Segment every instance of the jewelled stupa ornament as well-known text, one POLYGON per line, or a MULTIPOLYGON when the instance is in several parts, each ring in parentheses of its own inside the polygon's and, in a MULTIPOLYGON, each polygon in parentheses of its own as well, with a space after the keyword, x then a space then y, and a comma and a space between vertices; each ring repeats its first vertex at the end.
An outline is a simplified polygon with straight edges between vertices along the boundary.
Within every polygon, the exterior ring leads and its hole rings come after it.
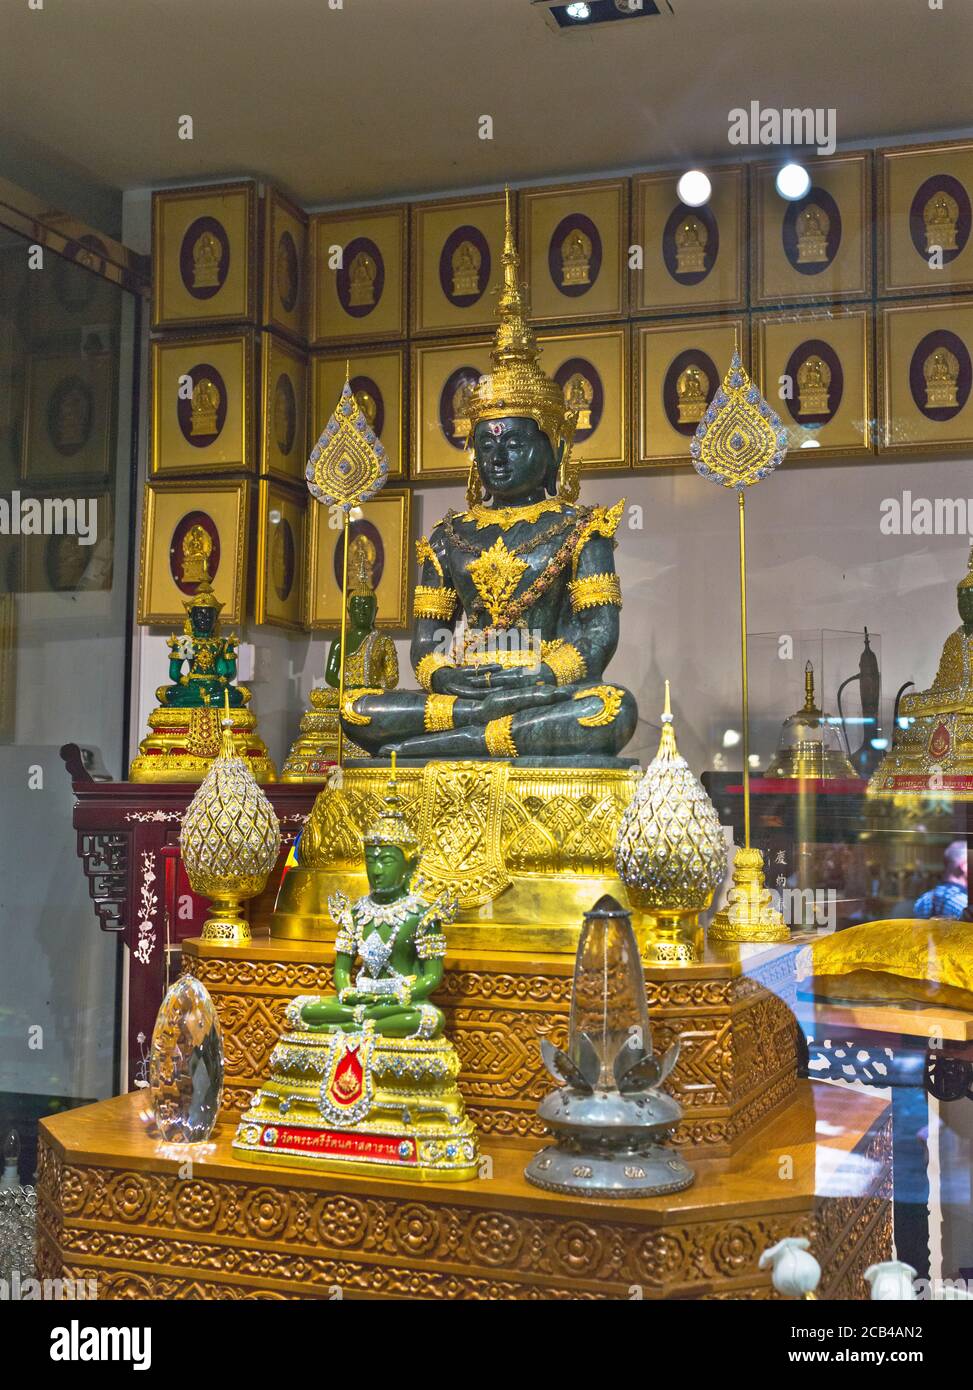
POLYGON ((630 915, 607 894, 585 916, 576 957, 567 1049, 562 1052, 547 1037, 540 1040, 542 1060, 559 1087, 540 1103, 537 1114, 552 1133, 554 1142, 537 1154, 526 1167, 525 1178, 537 1187, 572 1195, 621 1198, 654 1196, 683 1190, 695 1180, 691 1167, 666 1141, 682 1117, 682 1106, 660 1087, 677 1063, 680 1047, 677 1040, 662 1057, 654 1056, 643 972, 630 915))
POLYGON ((677 748, 667 679, 659 750, 644 774, 620 824, 616 850, 616 865, 634 907, 642 910, 648 920, 642 955, 652 965, 689 964, 699 960, 702 947, 702 931, 697 918, 709 905, 726 872, 726 842, 715 808, 677 748))
POLYGON ((762 854, 750 846, 750 758, 748 685, 745 490, 779 468, 787 452, 788 435, 780 419, 745 372, 736 349, 723 382, 700 421, 690 449, 694 467, 701 476, 737 492, 739 540, 744 846, 737 850, 728 910, 717 914, 709 925, 709 939, 714 942, 785 941, 789 936, 782 917, 770 906, 770 893, 764 888, 762 854))
POLYGON ((162 1139, 168 1143, 198 1143, 208 1139, 217 1121, 223 1093, 224 1059, 220 1027, 215 1007, 205 985, 191 976, 181 975, 166 992, 158 1013, 153 1031, 149 1060, 149 1092, 154 1122, 162 1139))
POLYGON ((221 751, 183 816, 180 834, 181 855, 193 890, 212 899, 211 910, 202 930, 202 938, 240 946, 252 940, 250 930, 241 903, 261 892, 278 858, 281 843, 279 823, 271 803, 257 784, 246 761, 236 754, 231 736, 232 716, 227 703, 224 713, 221 751))

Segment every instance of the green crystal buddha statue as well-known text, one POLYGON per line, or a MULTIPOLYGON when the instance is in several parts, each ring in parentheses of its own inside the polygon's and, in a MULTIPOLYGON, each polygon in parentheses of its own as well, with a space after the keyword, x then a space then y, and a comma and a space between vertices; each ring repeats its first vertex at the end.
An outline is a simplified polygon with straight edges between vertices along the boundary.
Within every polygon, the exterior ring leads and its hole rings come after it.
POLYGON ((236 684, 238 639, 235 635, 225 636, 219 635, 219 614, 223 606, 214 594, 208 577, 199 582, 195 595, 184 603, 187 613, 183 634, 170 637, 168 641, 170 686, 159 688, 156 693, 160 706, 174 708, 211 706, 224 707, 224 693, 231 707, 238 708, 250 703, 250 691, 236 684))
POLYGON ((613 559, 614 539, 625 502, 608 509, 577 505, 577 482, 567 460, 576 422, 559 385, 540 370, 538 346, 528 320, 511 226, 508 198, 498 330, 492 355, 493 373, 479 381, 468 402, 473 460, 466 512, 450 512, 417 547, 422 579, 415 592, 412 661, 422 692, 347 688, 341 718, 350 737, 372 753, 395 753, 419 758, 612 756, 624 747, 634 731, 638 710, 632 694, 602 677, 618 643, 621 596, 613 559), (456 635, 465 617, 462 641, 456 635))

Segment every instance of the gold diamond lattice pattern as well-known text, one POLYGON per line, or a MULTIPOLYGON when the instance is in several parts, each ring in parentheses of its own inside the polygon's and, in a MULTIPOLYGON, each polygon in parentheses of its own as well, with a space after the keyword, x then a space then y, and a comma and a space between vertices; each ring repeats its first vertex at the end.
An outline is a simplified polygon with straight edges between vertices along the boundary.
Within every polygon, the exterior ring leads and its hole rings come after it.
POLYGON ((376 494, 386 482, 389 469, 387 453, 365 417, 348 381, 346 381, 339 402, 310 455, 305 473, 308 489, 317 500, 329 506, 341 506, 346 512, 376 494))
POLYGON ((738 352, 734 352, 729 369, 720 388, 700 421, 690 448, 694 466, 699 474, 723 486, 741 490, 767 476, 781 464, 787 451, 788 437, 782 422, 743 369, 738 352))

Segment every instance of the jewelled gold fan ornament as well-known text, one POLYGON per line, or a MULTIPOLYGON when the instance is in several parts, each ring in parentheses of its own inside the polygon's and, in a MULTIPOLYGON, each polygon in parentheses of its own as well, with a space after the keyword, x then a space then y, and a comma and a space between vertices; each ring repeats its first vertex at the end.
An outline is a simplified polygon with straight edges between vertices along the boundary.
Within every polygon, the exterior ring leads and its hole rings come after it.
POLYGON ((343 515, 342 564, 342 583, 337 762, 341 766, 343 750, 341 715, 344 705, 345 658, 347 617, 349 532, 351 512, 380 491, 388 478, 389 464, 386 450, 370 425, 350 385, 350 367, 346 367, 346 380, 337 405, 310 455, 305 472, 308 489, 315 500, 329 507, 340 507, 343 515))
POLYGON ((742 734, 745 846, 737 851, 733 869, 733 883, 726 907, 712 917, 708 937, 715 942, 768 942, 788 940, 788 930, 765 885, 762 854, 750 845, 750 764, 746 586, 745 489, 773 473, 783 461, 787 451, 787 434, 781 421, 745 371, 736 350, 723 382, 699 423, 689 451, 698 474, 738 493, 741 642, 742 734))

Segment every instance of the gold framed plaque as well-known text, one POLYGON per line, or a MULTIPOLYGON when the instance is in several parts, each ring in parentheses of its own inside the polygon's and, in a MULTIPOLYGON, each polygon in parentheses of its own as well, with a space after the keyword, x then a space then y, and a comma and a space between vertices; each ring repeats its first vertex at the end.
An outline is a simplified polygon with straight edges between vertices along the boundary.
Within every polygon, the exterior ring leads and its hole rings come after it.
POLYGON ((663 314, 699 310, 734 310, 744 307, 746 284, 744 240, 746 209, 746 172, 744 166, 724 166, 708 171, 712 186, 711 199, 701 208, 688 208, 677 195, 678 174, 670 172, 643 175, 634 180, 632 242, 642 249, 642 270, 632 270, 631 302, 633 314, 663 314))
POLYGON ((973 299, 958 299, 879 308, 879 453, 960 452, 973 446, 973 299))
MULTIPOLYGON (((385 629, 404 629, 408 620, 408 576, 411 551, 411 493, 407 490, 385 490, 354 511, 350 525, 349 571, 357 549, 364 549, 370 565, 378 605, 376 625, 385 629)), ((305 586, 305 626, 339 630, 341 619, 341 588, 343 553, 343 535, 340 509, 331 509, 312 501, 310 507, 307 572, 305 586)))
MULTIPOLYGON (((92 490, 83 492, 73 491, 69 503, 78 517, 77 507, 84 505, 87 536, 84 542, 78 525, 60 530, 46 529, 45 534, 23 536, 23 587, 26 592, 72 595, 81 592, 110 591, 113 582, 114 540, 114 506, 112 493, 92 490)), ((63 507, 68 500, 35 494, 34 500, 41 506, 63 507)))
POLYGON ((871 155, 867 152, 801 161, 812 179, 808 193, 796 201, 783 199, 774 185, 781 161, 760 164, 754 168, 752 201, 753 303, 765 305, 781 302, 839 301, 871 295, 871 228, 872 224, 871 155))
POLYGON ((250 498, 250 483, 241 480, 151 481, 145 484, 140 555, 138 622, 142 624, 181 624, 185 617, 184 600, 192 597, 204 572, 210 578, 215 596, 224 604, 220 619, 229 624, 243 621, 250 498))
POLYGON ((397 347, 386 350, 337 352, 313 354, 311 369, 311 438, 317 439, 338 403, 344 385, 346 368, 350 370, 351 385, 368 420, 387 452, 390 478, 405 478, 405 350, 397 347))
POLYGON ((201 337, 168 337, 151 343, 151 370, 152 432, 151 473, 156 476, 194 472, 253 472, 255 449, 252 415, 255 337, 250 329, 240 332, 201 337))
POLYGON ((479 338, 458 343, 413 347, 411 360, 412 404, 411 412, 412 476, 417 479, 467 479, 470 459, 466 446, 469 432, 468 404, 470 393, 480 377, 491 372, 492 338, 479 338))
POLYGON ((158 328, 224 324, 231 322, 255 322, 257 309, 257 197, 254 183, 247 181, 156 192, 153 196, 152 296, 152 326, 158 328))
POLYGON ((397 207, 319 213, 310 219, 313 321, 311 335, 314 346, 340 341, 357 340, 380 341, 405 337, 406 325, 407 207, 397 207))
POLYGON ((308 362, 307 355, 274 333, 266 332, 262 335, 261 356, 262 423, 260 473, 302 486, 308 453, 307 440, 307 398, 308 362))
POLYGON ((748 345, 744 317, 738 317, 636 326, 633 347, 633 378, 635 429, 634 459, 636 468, 691 464, 690 445, 702 415, 721 384, 736 346, 748 366, 748 345))
POLYGON ((629 427, 628 395, 629 391, 629 332, 627 327, 611 327, 580 333, 558 333, 538 334, 542 369, 560 384, 567 405, 577 412, 578 421, 570 456, 585 470, 604 470, 628 467, 629 427))
POLYGON ((458 334, 482 329, 494 323, 497 289, 502 279, 501 257, 504 235, 504 194, 490 194, 477 197, 413 204, 411 215, 411 252, 412 258, 410 328, 413 334, 458 334))
POLYGON ((308 299, 307 286, 308 216, 272 186, 262 201, 263 289, 262 324, 301 343, 306 344, 308 299))
POLYGON ((531 190, 522 194, 524 262, 531 293, 531 318, 534 323, 618 319, 625 314, 627 302, 628 181, 619 179, 531 190))
POLYGON ((872 421, 875 413, 871 374, 872 338, 872 308, 849 308, 814 314, 766 315, 753 320, 754 379, 787 428, 791 461, 812 462, 825 457, 854 457, 874 453, 872 421))
POLYGON ((255 622, 295 630, 303 629, 303 582, 305 570, 305 537, 307 493, 297 493, 268 479, 261 479, 258 485, 258 517, 255 595, 255 622))
POLYGON ((973 288, 973 140, 881 150, 877 152, 877 185, 879 197, 878 293, 882 295, 930 295, 939 292, 970 292, 973 288))
POLYGON ((26 402, 21 442, 21 480, 31 485, 57 485, 70 482, 102 482, 110 476, 114 467, 116 382, 113 352, 81 354, 74 352, 27 358, 26 402))

